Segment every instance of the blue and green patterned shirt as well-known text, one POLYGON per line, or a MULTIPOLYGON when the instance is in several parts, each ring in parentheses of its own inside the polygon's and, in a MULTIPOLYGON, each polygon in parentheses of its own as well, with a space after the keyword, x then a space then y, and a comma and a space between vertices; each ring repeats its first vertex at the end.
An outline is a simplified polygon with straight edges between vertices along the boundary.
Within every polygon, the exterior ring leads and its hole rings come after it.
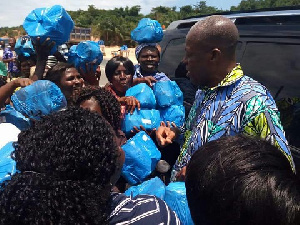
POLYGON ((196 94, 195 101, 185 125, 185 141, 181 149, 181 152, 174 167, 172 178, 174 180, 176 173, 188 163, 193 153, 199 149, 204 143, 215 140, 223 136, 232 135, 243 133, 248 135, 257 136, 270 142, 281 150, 287 158, 294 170, 294 165, 290 150, 280 121, 279 113, 274 100, 267 88, 262 85, 248 76, 244 76, 240 65, 237 65, 225 78, 220 84, 213 88, 205 89, 199 89, 196 94))

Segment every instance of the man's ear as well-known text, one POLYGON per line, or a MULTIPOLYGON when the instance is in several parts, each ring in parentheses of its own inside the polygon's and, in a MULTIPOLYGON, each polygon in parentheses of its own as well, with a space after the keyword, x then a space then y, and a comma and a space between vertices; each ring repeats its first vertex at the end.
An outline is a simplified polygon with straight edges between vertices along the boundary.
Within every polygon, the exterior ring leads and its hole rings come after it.
POLYGON ((216 48, 215 48, 211 50, 211 56, 210 60, 212 61, 216 61, 219 60, 220 56, 221 58, 221 53, 220 49, 216 48))

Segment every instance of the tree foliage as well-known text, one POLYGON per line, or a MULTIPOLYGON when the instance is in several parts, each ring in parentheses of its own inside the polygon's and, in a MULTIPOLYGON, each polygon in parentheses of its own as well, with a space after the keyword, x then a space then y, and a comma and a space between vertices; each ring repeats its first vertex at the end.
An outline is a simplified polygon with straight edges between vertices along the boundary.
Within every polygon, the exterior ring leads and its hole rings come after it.
MULTIPOLYGON (((206 5, 206 1, 200 1, 195 5, 186 5, 179 8, 162 6, 154 7, 148 15, 144 15, 140 13, 142 7, 138 5, 131 7, 122 7, 111 10, 105 10, 96 8, 94 5, 89 5, 87 10, 68 11, 68 12, 74 21, 76 26, 81 27, 92 27, 92 35, 96 38, 104 40, 107 45, 120 45, 124 44, 131 45, 135 43, 131 41, 130 33, 137 25, 139 20, 144 17, 158 20, 163 27, 167 27, 172 21, 189 17, 222 12, 218 8, 206 5)), ((232 6, 231 11, 253 10, 263 8, 271 8, 283 6, 289 6, 300 5, 300 0, 242 0, 238 6, 232 6)), ((0 37, 5 36, 15 36, 24 35, 25 33, 21 25, 18 27, 10 27, 12 28, 4 27, 0 28, 0 37)))

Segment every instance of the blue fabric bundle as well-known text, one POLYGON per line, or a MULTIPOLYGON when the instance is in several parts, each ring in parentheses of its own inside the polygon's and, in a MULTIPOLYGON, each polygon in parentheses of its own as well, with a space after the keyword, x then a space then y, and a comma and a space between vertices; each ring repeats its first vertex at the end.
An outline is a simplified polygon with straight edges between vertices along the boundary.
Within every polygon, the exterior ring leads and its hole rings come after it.
POLYGON ((154 88, 153 90, 156 98, 157 104, 158 106, 162 108, 174 105, 183 105, 183 94, 179 87, 178 86, 175 81, 160 81, 155 83, 154 88))
POLYGON ((70 48, 68 55, 68 62, 74 64, 77 70, 80 71, 80 66, 86 73, 86 63, 92 63, 94 64, 92 68, 95 73, 96 69, 103 59, 103 55, 101 51, 100 50, 98 43, 91 41, 84 41, 82 42, 81 42, 77 45, 70 48))
POLYGON ((187 225, 191 225, 194 224, 192 220, 191 215, 188 204, 186 194, 186 190, 185 183, 183 182, 171 182, 166 188, 165 197, 165 201, 168 205, 177 215, 183 224, 187 225))
POLYGON ((10 142, 0 149, 0 185, 3 181, 8 180, 10 180, 11 176, 15 174, 16 172, 16 164, 15 160, 12 159, 11 155, 14 150, 15 150, 13 146, 13 142, 10 142))
POLYGON ((155 42, 159 42, 162 40, 163 36, 163 31, 161 26, 159 22, 158 24, 158 21, 150 19, 151 18, 144 18, 140 20, 137 27, 132 31, 131 32, 131 39, 138 42, 138 43, 155 42))
POLYGON ((183 105, 183 94, 179 87, 178 86, 175 81, 169 81, 160 81, 156 82, 154 86, 153 91, 155 95, 157 104, 158 107, 157 107, 161 114, 161 118, 165 123, 168 121, 173 122, 179 127, 183 125, 185 120, 185 109, 183 105))
POLYGON ((141 194, 151 195, 155 195, 157 197, 161 199, 164 199, 165 195, 165 186, 161 179, 157 177, 156 177, 142 183, 139 185, 130 187, 127 191, 126 189, 125 195, 134 197, 141 194))
POLYGON ((124 45, 120 47, 120 50, 125 51, 123 50, 128 50, 128 46, 126 45, 124 45))
POLYGON ((21 130, 25 130, 29 128, 31 125, 30 119, 25 117, 24 115, 17 111, 12 107, 9 105, 7 105, 5 110, 1 111, 0 114, 0 121, 3 122, 10 123, 14 125, 19 129, 21 130))
POLYGON ((160 109, 161 116, 162 122, 163 120, 166 124, 167 121, 174 122, 177 127, 181 127, 184 124, 185 120, 185 109, 183 105, 172 105, 172 106, 165 108, 160 109))
POLYGON ((16 53, 20 56, 20 55, 24 55, 25 57, 29 57, 31 55, 35 54, 35 51, 31 41, 31 38, 28 36, 22 36, 16 41, 15 48, 16 53))
POLYGON ((23 88, 17 91, 12 95, 11 100, 16 110, 24 115, 28 116, 29 118, 39 120, 43 116, 58 111, 67 106, 67 102, 64 96, 59 87, 52 82, 47 80, 38 80, 32 84, 23 88))
POLYGON ((127 113, 122 123, 122 131, 127 135, 129 135, 135 126, 139 128, 140 125, 144 126, 145 129, 149 131, 159 127, 160 126, 161 118, 160 113, 159 111, 154 109, 150 110, 140 109, 142 110, 136 110, 132 113, 134 114, 127 113))
POLYGON ((128 89, 125 96, 134 96, 140 102, 142 110, 143 109, 155 109, 156 107, 156 101, 155 96, 152 89, 146 84, 145 83, 141 83, 139 84, 134 86, 128 89))
POLYGON ((55 41, 56 45, 60 45, 64 43, 69 40, 70 34, 74 26, 74 22, 70 16, 62 6, 58 5, 53 6, 48 8, 38 8, 32 11, 24 20, 23 27, 29 36, 35 41, 37 37, 41 37, 40 38, 41 43, 45 41, 48 36, 53 41, 55 41))
POLYGON ((122 147, 125 153, 125 161, 123 165, 122 172, 122 176, 127 180, 130 185, 134 185, 142 182, 146 177, 150 175, 155 168, 157 163, 161 159, 161 154, 152 140, 144 131, 138 133, 125 144, 122 147))
POLYGON ((103 40, 99 40, 98 43, 98 45, 105 45, 104 41, 103 40))

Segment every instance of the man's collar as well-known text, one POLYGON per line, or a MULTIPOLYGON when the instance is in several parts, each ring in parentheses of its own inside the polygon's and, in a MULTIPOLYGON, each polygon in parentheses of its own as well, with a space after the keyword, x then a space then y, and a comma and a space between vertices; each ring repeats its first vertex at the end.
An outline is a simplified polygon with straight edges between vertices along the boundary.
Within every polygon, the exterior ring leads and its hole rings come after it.
POLYGON ((234 83, 242 77, 244 76, 243 71, 240 65, 241 64, 237 64, 232 70, 231 72, 227 74, 225 78, 217 85, 214 87, 208 89, 213 90, 220 87, 228 86, 234 83))

